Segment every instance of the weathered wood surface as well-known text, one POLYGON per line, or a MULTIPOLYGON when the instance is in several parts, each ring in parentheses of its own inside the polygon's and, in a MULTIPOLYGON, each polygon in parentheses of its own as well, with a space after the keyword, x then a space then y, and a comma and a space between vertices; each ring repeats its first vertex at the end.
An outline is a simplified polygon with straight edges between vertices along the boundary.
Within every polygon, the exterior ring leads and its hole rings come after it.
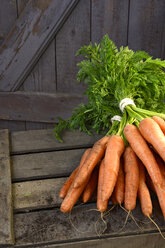
POLYGON ((72 149, 74 150, 69 150, 52 152, 38 153, 12 156, 11 158, 12 164, 12 180, 17 181, 36 179, 44 178, 68 176, 79 164, 82 155, 85 150, 86 149, 72 149))
POLYGON ((165 31, 165 1, 155 0, 151 1, 151 0, 142 1, 144 0, 135 1, 137 0, 131 0, 130 3, 130 10, 128 38, 128 45, 131 49, 138 50, 145 50, 151 55, 155 57, 161 57, 162 55, 162 50, 165 46, 163 42, 164 42, 163 38, 163 34, 165 31))
POLYGON ((11 177, 10 159, 9 150, 9 135, 7 130, 1 130, 0 133, 0 246, 2 245, 6 245, 13 244, 14 242, 13 228, 12 199, 11 177))
POLYGON ((43 122, 54 123, 58 121, 59 116, 62 118, 67 119, 70 117, 73 110, 79 103, 86 102, 86 98, 81 95, 77 94, 56 94, 42 93, 34 92, 36 93, 28 92, 0 92, 0 118, 7 120, 13 120, 24 121, 22 120, 30 121, 43 122))
POLYGON ((12 132, 11 135, 11 150, 12 154, 26 153, 35 152, 59 150, 63 150, 79 148, 83 148, 92 146, 94 143, 96 141, 102 137, 102 135, 93 135, 91 136, 83 132, 75 131, 76 132, 68 131, 63 132, 62 139, 63 137, 63 143, 61 143, 56 140, 52 129, 50 130, 33 130, 16 132, 12 132))
POLYGON ((86 87, 84 83, 77 83, 77 75, 78 69, 77 64, 82 58, 82 56, 75 56, 76 52, 81 46, 89 44, 90 40, 90 0, 80 0, 78 4, 61 29, 58 33, 56 37, 56 49, 57 83, 57 92, 72 93, 82 93, 86 87))
POLYGON ((92 42, 100 42, 103 36, 107 33, 108 33, 110 38, 114 41, 117 46, 126 46, 127 44, 128 21, 129 9, 129 0, 119 1, 121 0, 106 0, 102 1, 98 0, 92 0, 92 6, 91 21, 92 19, 91 28, 91 38, 92 42))
POLYGON ((15 211, 31 210, 36 209, 40 209, 47 208, 56 207, 60 205, 62 201, 59 197, 58 194, 62 186, 66 179, 67 178, 52 178, 54 179, 39 180, 31 181, 27 182, 15 183, 13 185, 14 207, 15 211))
MULTIPOLYGON (((95 239, 86 240, 63 243, 64 244, 53 244, 34 246, 37 248, 87 248, 85 247, 92 248, 120 248, 118 247, 127 248, 137 248, 141 247, 150 248, 163 248, 165 240, 161 238, 159 233, 149 233, 147 234, 133 235, 112 237, 110 238, 99 237, 95 239)), ((21 246, 17 246, 15 247, 19 247, 21 246)))
MULTIPOLYGON (((96 208, 96 204, 88 204, 81 207, 77 207, 73 209, 71 215, 61 213, 59 209, 47 210, 38 211, 29 213, 15 214, 14 219, 15 231, 16 245, 28 245, 49 243, 54 243, 56 244, 63 243, 65 248, 65 242, 73 242, 94 239, 98 240, 98 236, 95 229, 95 224, 99 217, 100 219, 100 214, 95 211, 87 211, 91 209, 96 208), (77 232, 76 227, 78 230, 77 232)), ((123 226, 127 215, 128 214, 119 207, 117 207, 104 219, 107 223, 107 228, 105 232, 101 237, 106 242, 107 238, 121 237, 123 236, 144 234, 153 232, 157 232, 156 227, 143 216, 141 212, 139 204, 138 203, 136 209, 132 211, 134 216, 138 221, 139 225, 141 226, 142 230, 139 229, 132 220, 130 217, 124 229, 119 232, 119 231, 123 226)), ((154 206, 155 211, 153 219, 156 221, 160 228, 164 231, 165 229, 164 221, 158 206, 154 206)), ((97 226, 98 230, 96 231, 100 232, 106 227, 101 220, 97 226)), ((157 205, 157 201, 154 201, 154 205, 157 205)), ((158 239, 161 239, 160 235, 158 239)))
POLYGON ((16 0, 12 0, 8 1, 4 0, 1 0, 0 3, 1 4, 0 11, 0 44, 1 46, 3 42, 8 33, 12 27, 17 17, 17 9, 16 0))
POLYGON ((13 91, 19 88, 20 85, 28 74, 33 66, 39 58, 42 53, 53 38, 63 23, 70 14, 72 10, 75 6, 79 0, 58 0, 40 1, 34 0, 36 1, 30 1, 25 8, 24 15, 21 15, 10 33, 6 39, 0 51, 1 56, 0 59, 0 74, 1 82, 0 91, 13 91))
POLYGON ((18 16, 20 16, 20 15, 29 1, 30 0, 17 0, 17 8, 18 16))
POLYGON ((29 75, 23 83, 19 90, 27 92, 29 91, 32 92, 42 92, 55 93, 56 91, 56 84, 55 65, 55 58, 54 39, 50 44, 37 63, 34 67, 29 75))

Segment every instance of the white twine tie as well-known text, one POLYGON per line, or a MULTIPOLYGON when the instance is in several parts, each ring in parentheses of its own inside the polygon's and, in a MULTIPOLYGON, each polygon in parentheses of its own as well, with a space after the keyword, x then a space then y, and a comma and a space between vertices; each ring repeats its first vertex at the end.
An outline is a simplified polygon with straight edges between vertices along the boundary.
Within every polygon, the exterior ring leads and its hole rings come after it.
POLYGON ((128 105, 132 105, 136 107, 136 106, 133 100, 129 98, 125 98, 121 100, 119 104, 120 109, 123 113, 124 112, 124 108, 128 105))

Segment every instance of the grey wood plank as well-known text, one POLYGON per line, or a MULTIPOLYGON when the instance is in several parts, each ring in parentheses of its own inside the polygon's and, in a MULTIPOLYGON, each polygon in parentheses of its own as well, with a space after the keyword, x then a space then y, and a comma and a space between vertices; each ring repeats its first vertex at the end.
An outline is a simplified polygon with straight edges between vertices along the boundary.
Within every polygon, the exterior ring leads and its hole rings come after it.
POLYGON ((55 66, 55 52, 54 39, 42 55, 37 63, 28 76, 23 83, 19 89, 19 90, 27 92, 29 91, 36 92, 44 92, 55 93, 56 91, 56 85, 55 66))
POLYGON ((16 18, 17 20, 17 15, 16 0, 12 0, 8 1, 4 0, 1 0, 0 15, 0 45, 1 45, 9 32, 15 22, 16 18))
POLYGON ((9 148, 9 137, 8 130, 1 130, 0 133, 0 204, 1 202, 0 211, 0 245, 6 245, 13 244, 14 242, 13 225, 12 202, 12 198, 11 177, 10 161, 9 148))
POLYGON ((18 212, 18 211, 40 209, 47 208, 56 207, 60 205, 62 201, 59 197, 58 194, 60 190, 66 179, 67 178, 55 178, 51 179, 41 180, 28 181, 30 182, 13 183, 12 185, 14 200, 14 210, 18 212))
POLYGON ((79 104, 86 101, 86 97, 76 94, 55 94, 36 92, 0 92, 0 119, 13 120, 23 121, 24 120, 28 121, 41 122, 53 123, 58 122, 59 115, 61 118, 67 119, 70 117, 73 110, 79 104))
POLYGON ((4 120, 0 120, 0 129, 8 129, 10 131, 21 131, 25 130, 25 122, 23 121, 12 121, 4 120))
POLYGON ((75 6, 79 0, 60 0, 39 1, 35 0, 28 3, 24 11, 24 14, 20 16, 18 20, 8 36, 0 50, 1 57, 0 58, 0 70, 1 84, 0 91, 13 91, 19 88, 20 85, 26 77, 33 66, 46 48, 70 13, 75 6))
MULTIPOLYGON (((83 240, 98 239, 97 234, 95 230, 95 224, 99 217, 100 219, 100 213, 93 211, 87 211, 91 209, 96 208, 96 204, 90 204, 79 207, 73 209, 70 217, 66 214, 60 212, 59 209, 37 211, 35 212, 23 214, 16 214, 14 223, 15 225, 15 229, 16 245, 28 245, 33 244, 37 245, 52 242, 50 243, 58 244, 66 242, 79 241, 83 240), (75 227, 71 224, 70 219, 71 219, 75 227), (79 231, 74 228, 76 227, 79 231)), ((126 218, 127 213, 120 208, 116 207, 105 219, 107 223, 107 228, 105 232, 102 236, 102 240, 106 240, 108 238, 116 238, 124 236, 136 235, 140 235, 153 232, 157 232, 156 227, 143 216, 141 212, 139 204, 137 206, 133 212, 134 217, 138 219, 138 222, 142 229, 141 231, 129 217, 129 219, 124 229, 118 232, 123 226, 126 218), (143 220, 147 223, 142 223, 143 220)), ((165 229, 164 220, 157 205, 157 200, 154 203, 154 213, 153 218, 157 223, 163 232, 165 229)), ((104 225, 101 221, 98 225, 98 228, 100 231, 104 229, 104 225)), ((160 235, 158 239, 161 239, 160 235)), ((141 242, 143 243, 143 239, 141 242)))
POLYGON ((53 123, 49 123, 35 122, 26 122, 26 130, 33 130, 48 129, 53 129, 54 128, 54 124, 53 123))
MULTIPOLYGON (((150 248, 163 248, 164 246, 164 241, 160 236, 158 233, 149 233, 147 234, 133 235, 123 236, 119 236, 112 238, 98 238, 91 240, 87 240, 58 244, 54 244, 40 245, 35 247, 38 248, 87 248, 85 247, 92 248, 120 248, 118 247, 127 248, 133 248, 131 247, 137 248, 141 247, 150 248)), ((21 246, 17 246, 15 247, 19 247, 21 246)))
POLYGON ((144 0, 135 1, 137 0, 131 0, 130 3, 129 29, 128 44, 131 49, 136 50, 144 50, 154 57, 161 57, 161 52, 163 39, 162 35, 164 30, 165 16, 165 1, 157 0, 149 1, 151 0, 142 1, 144 0))
POLYGON ((63 143, 58 142, 55 138, 54 135, 52 128, 51 130, 33 130, 16 132, 12 132, 11 135, 11 151, 13 154, 24 153, 44 151, 60 150, 64 150, 76 148, 83 148, 88 147, 93 145, 95 141, 96 141, 102 137, 102 135, 93 135, 91 136, 85 133, 77 131, 74 132, 70 131, 65 131, 62 136, 63 140, 63 143))
POLYGON ((70 150, 51 152, 42 153, 38 153, 22 155, 16 155, 11 157, 12 165, 12 180, 17 181, 21 180, 25 180, 41 178, 46 178, 55 177, 68 176, 78 165, 82 155, 85 150, 86 149, 73 149, 75 150, 70 150))
POLYGON ((91 36, 92 42, 100 42, 103 36, 107 33, 112 41, 114 41, 117 46, 119 46, 123 45, 123 46, 127 45, 127 34, 128 22, 128 18, 129 0, 119 1, 121 0, 106 0, 102 1, 96 0, 92 0, 92 11, 91 36))
POLYGON ((89 44, 90 40, 90 0, 80 0, 78 4, 62 27, 58 33, 56 37, 56 45, 57 79, 57 92, 74 93, 78 93, 82 92, 86 89, 85 84, 81 83, 80 85, 77 81, 77 74, 78 70, 77 63, 83 58, 79 56, 75 57, 77 50, 83 45, 89 44))
POLYGON ((17 2, 17 8, 18 16, 20 16, 20 15, 26 6, 26 4, 27 4, 29 0, 16 0, 17 2))

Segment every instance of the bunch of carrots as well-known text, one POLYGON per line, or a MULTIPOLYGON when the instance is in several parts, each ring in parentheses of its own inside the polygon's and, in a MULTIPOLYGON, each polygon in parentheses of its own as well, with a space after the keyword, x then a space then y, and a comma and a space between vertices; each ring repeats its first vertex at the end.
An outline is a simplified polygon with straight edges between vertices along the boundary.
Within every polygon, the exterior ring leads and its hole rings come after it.
POLYGON ((115 205, 124 203, 125 209, 129 212, 135 209, 137 197, 139 200, 143 214, 149 218, 152 213, 152 203, 149 188, 153 190, 157 195, 164 218, 165 218, 165 121, 161 118, 157 116, 143 118, 139 123, 139 125, 129 124, 127 123, 123 128, 123 134, 106 135, 95 143, 92 148, 87 149, 82 156, 79 166, 75 169, 66 181, 60 191, 59 196, 64 199, 60 208, 62 212, 69 212, 81 196, 84 203, 88 202, 92 197, 97 187, 97 208, 100 212, 104 212, 107 210, 109 199, 115 205))

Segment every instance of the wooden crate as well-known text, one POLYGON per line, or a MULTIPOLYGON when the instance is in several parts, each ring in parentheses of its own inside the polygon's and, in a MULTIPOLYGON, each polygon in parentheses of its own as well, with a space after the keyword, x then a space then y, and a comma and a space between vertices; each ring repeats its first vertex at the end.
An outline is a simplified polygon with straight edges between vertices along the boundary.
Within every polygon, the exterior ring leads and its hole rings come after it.
MULTIPOLYGON (((96 247, 103 248, 128 247, 147 247, 165 247, 165 242, 161 237, 154 225, 141 214, 139 203, 132 213, 141 228, 137 227, 133 220, 129 218, 127 223, 122 230, 126 217, 127 213, 119 207, 114 208, 105 219, 107 223, 107 229, 100 237, 96 231, 96 222, 98 231, 104 230, 105 226, 101 220, 98 212, 94 210, 90 211, 87 210, 96 209, 96 205, 93 201, 88 204, 82 205, 78 204, 72 211, 71 214, 65 214, 60 212, 59 208, 61 201, 58 196, 59 190, 66 178, 70 173, 78 164, 81 156, 85 148, 90 147, 101 136, 89 136, 85 134, 77 132, 66 132, 64 135, 64 143, 58 143, 55 139, 52 130, 22 131, 9 134, 7 129, 0 131, 0 192, 0 247, 29 247, 55 248, 60 247, 72 248, 96 247)), ((156 198, 153 197, 154 210, 153 211, 153 218, 162 230, 165 231, 165 224, 156 198)))

